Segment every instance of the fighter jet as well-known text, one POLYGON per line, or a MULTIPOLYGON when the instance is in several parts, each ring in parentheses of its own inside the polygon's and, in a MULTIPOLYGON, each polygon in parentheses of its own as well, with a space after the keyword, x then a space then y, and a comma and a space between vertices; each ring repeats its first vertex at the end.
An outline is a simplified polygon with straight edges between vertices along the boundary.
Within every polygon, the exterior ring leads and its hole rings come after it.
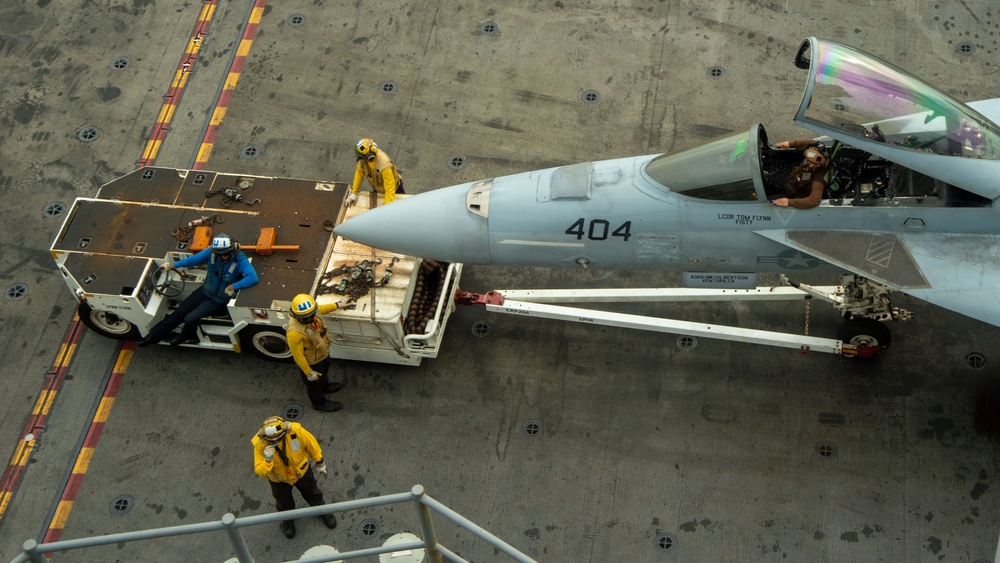
POLYGON ((809 75, 794 122, 815 132, 826 163, 828 185, 818 206, 806 209, 780 206, 786 177, 803 162, 803 151, 776 147, 761 124, 698 146, 669 153, 589 162, 505 176, 438 189, 371 210, 335 228, 338 235, 379 248, 420 257, 475 264, 674 271, 699 273, 841 271, 1000 327, 1000 210, 995 205, 1000 189, 1000 98, 964 105, 887 62, 843 44, 811 37, 803 42, 793 61, 809 75))

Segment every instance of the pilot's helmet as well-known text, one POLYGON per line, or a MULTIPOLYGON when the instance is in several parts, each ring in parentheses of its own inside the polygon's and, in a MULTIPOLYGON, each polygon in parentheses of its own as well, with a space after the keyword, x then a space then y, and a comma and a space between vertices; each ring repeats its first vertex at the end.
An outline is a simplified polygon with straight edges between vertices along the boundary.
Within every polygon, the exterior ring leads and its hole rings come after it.
POLYGON ((356 155, 358 160, 365 160, 370 161, 375 159, 375 156, 378 151, 378 147, 372 139, 368 138, 363 138, 356 143, 356 155))
POLYGON ((824 154, 818 149, 814 147, 808 147, 804 152, 805 162, 821 168, 827 164, 828 160, 824 154))

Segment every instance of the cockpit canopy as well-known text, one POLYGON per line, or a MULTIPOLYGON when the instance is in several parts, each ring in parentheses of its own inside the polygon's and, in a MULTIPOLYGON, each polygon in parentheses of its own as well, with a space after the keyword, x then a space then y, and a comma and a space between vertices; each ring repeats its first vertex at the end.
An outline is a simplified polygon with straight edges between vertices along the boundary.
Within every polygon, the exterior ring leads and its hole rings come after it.
POLYGON ((902 70, 871 55, 832 41, 808 38, 799 49, 795 61, 796 67, 809 70, 809 76, 795 122, 814 131, 940 181, 991 200, 1000 195, 1000 127, 981 114, 902 70))
POLYGON ((812 38, 803 43, 796 57, 796 67, 810 70, 810 78, 795 120, 804 124, 832 129, 841 134, 835 138, 873 139, 873 129, 880 131, 886 143, 914 151, 921 151, 946 156, 956 156, 995 160, 1000 159, 1000 128, 974 110, 888 63, 844 45, 812 38))
POLYGON ((752 201, 758 199, 754 184, 754 168, 752 164, 757 157, 752 134, 745 131, 716 139, 708 143, 656 157, 645 166, 645 173, 649 178, 673 192, 701 199, 731 201, 752 201))
MULTIPOLYGON (((836 42, 809 38, 802 44, 795 58, 795 65, 810 72, 795 121, 831 143, 839 142, 857 152, 882 159, 886 165, 895 164, 939 182, 968 191, 987 202, 1000 196, 1000 127, 978 112, 890 64, 875 57, 836 42)), ((770 153, 763 128, 757 125, 748 132, 736 133, 699 146, 658 156, 644 166, 645 176, 666 190, 701 199, 735 201, 766 200, 767 178, 762 179, 763 159, 770 153)))

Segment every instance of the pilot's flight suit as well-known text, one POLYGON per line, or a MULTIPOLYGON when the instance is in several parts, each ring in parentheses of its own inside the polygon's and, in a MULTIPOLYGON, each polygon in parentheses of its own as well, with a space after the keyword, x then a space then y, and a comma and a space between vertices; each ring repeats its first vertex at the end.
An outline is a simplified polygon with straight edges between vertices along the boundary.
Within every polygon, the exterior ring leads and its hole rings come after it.
MULTIPOLYGON (((815 170, 805 171, 805 160, 790 172, 783 184, 783 189, 788 200, 788 206, 800 209, 810 209, 816 207, 821 203, 823 194, 829 183, 829 163, 815 170)), ((789 147, 803 151, 810 146, 817 146, 816 141, 808 139, 788 141, 789 147)))

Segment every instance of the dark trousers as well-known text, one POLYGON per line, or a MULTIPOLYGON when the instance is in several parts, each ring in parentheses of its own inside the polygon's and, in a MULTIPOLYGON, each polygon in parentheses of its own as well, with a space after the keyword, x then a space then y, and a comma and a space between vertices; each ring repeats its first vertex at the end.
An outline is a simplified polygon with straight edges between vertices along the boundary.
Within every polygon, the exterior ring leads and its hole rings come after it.
POLYGON ((295 509, 295 502, 292 492, 293 487, 297 489, 305 500, 310 506, 316 506, 326 504, 322 493, 319 488, 312 468, 310 467, 304 475, 293 484, 269 481, 271 488, 272 494, 276 502, 276 510, 280 512, 295 509))
POLYGON ((321 375, 317 381, 309 381, 306 375, 299 370, 300 375, 305 386, 310 402, 314 405, 323 405, 327 400, 324 393, 326 387, 329 383, 328 377, 328 373, 330 365, 330 358, 329 357, 317 363, 309 366, 312 370, 320 373, 321 375))
POLYGON ((179 337, 184 340, 190 340, 195 339, 198 322, 203 318, 225 312, 228 304, 215 302, 206 295, 203 288, 199 287, 186 298, 177 309, 168 315, 151 329, 148 337, 150 341, 157 342, 164 339, 180 324, 185 323, 179 337))

